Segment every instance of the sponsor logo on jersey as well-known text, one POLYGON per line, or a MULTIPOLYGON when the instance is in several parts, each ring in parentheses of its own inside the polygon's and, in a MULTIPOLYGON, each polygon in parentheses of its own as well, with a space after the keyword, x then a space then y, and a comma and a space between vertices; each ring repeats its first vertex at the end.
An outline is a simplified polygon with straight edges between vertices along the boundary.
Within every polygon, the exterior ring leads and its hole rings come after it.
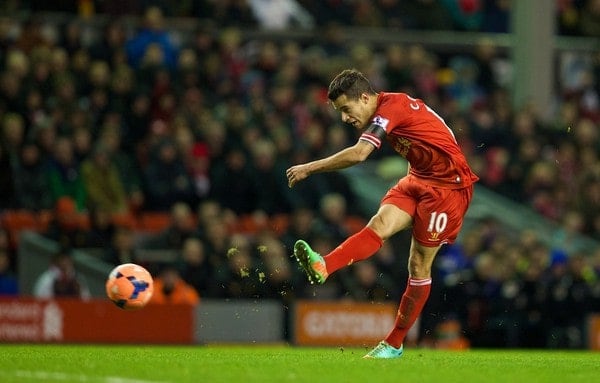
POLYGON ((402 157, 406 157, 410 148, 411 144, 411 143, 408 139, 401 137, 397 137, 396 140, 393 145, 395 151, 399 153, 402 157))

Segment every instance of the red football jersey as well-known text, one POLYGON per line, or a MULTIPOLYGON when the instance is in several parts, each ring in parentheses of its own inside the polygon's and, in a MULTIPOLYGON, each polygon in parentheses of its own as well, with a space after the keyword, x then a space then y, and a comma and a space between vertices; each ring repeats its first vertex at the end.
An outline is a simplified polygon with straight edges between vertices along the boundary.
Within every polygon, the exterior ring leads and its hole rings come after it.
POLYGON ((399 154, 408 160, 410 166, 410 173, 425 183, 440 187, 456 189, 469 186, 479 179, 471 170, 451 130, 440 116, 425 104, 422 100, 413 98, 403 93, 387 93, 383 92, 378 95, 377 108, 371 121, 371 127, 361 135, 360 139, 370 142, 377 148, 381 147, 381 127, 385 132, 386 139, 399 154), (373 125, 379 128, 373 129, 373 125))

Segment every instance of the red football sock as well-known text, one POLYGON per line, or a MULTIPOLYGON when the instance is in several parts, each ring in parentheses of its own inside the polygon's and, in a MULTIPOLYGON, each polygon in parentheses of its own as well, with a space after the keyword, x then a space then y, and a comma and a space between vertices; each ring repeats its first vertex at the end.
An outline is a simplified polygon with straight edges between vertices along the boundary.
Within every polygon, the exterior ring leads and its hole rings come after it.
POLYGON ((365 226, 362 230, 346 239, 346 240, 326 256, 324 256, 328 273, 330 274, 343 267, 364 259, 368 258, 380 249, 383 244, 382 239, 371 229, 365 226))
POLYGON ((429 296, 431 288, 431 278, 421 279, 409 278, 407 287, 402 297, 395 322, 394 327, 385 339, 387 343, 394 347, 399 348, 402 344, 406 335, 411 327, 417 319, 421 312, 429 296))

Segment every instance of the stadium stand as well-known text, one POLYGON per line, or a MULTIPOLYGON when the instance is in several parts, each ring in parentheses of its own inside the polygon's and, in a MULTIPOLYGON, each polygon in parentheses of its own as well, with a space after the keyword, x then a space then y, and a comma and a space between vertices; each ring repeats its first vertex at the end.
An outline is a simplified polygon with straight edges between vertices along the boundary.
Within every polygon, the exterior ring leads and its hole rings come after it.
MULTIPOLYGON (((332 238, 316 231, 321 198, 332 192, 342 193, 349 209, 342 229, 351 233, 363 226, 390 174, 397 177, 403 167, 386 161, 390 153, 383 150, 375 155, 372 174, 381 175, 365 189, 365 173, 344 173, 344 177, 318 177, 290 191, 279 178, 288 164, 328 153, 356 139, 342 128, 323 100, 328 79, 342 66, 352 65, 370 74, 377 88, 390 86, 422 98, 443 113, 482 179, 480 211, 473 211, 460 243, 439 257, 440 284, 435 295, 456 294, 465 297, 462 312, 436 301, 428 309, 436 318, 457 317, 473 345, 528 347, 583 347, 584 314, 600 310, 600 203, 597 191, 600 184, 600 139, 597 128, 600 120, 600 61, 597 57, 598 36, 589 33, 595 29, 566 22, 565 12, 583 13, 582 8, 557 9, 558 26, 555 104, 540 112, 526 105, 512 105, 509 91, 511 68, 508 17, 512 11, 491 0, 467 18, 464 9, 425 8, 397 1, 398 7, 368 12, 347 2, 297 1, 315 17, 315 26, 274 31, 262 28, 252 15, 236 7, 237 2, 183 2, 179 8, 158 0, 164 18, 153 8, 154 26, 143 23, 141 2, 93 1, 94 9, 65 8, 64 2, 48 1, 34 12, 15 1, 0 6, 0 24, 0 101, 2 192, 0 220, 10 239, 12 270, 20 274, 23 293, 40 267, 28 268, 22 258, 41 260, 58 243, 81 249, 76 259, 91 270, 91 291, 100 291, 109 247, 84 251, 93 224, 88 214, 95 209, 75 193, 75 182, 50 186, 40 173, 20 160, 20 148, 33 143, 39 148, 41 166, 54 166, 66 180, 74 180, 97 142, 101 141, 118 170, 127 196, 127 210, 114 212, 103 236, 124 225, 135 233, 135 250, 141 261, 181 263, 180 248, 164 244, 181 244, 188 236, 200 239, 207 255, 206 269, 214 288, 201 292, 206 296, 236 298, 232 286, 245 280, 231 271, 229 261, 237 246, 230 238, 244 238, 248 243, 251 271, 263 269, 264 243, 272 240, 289 247, 289 239, 300 234, 293 214, 303 208, 312 212, 312 220, 301 236, 318 242, 324 250, 336 245, 332 238), (197 216, 193 232, 170 231, 172 201, 185 202, 197 216), (26 210, 16 191, 55 190, 51 206, 26 210), (57 166, 56 137, 72 141, 74 166, 57 166), (532 300, 531 289, 544 291, 566 285, 563 302, 548 296, 525 307, 517 303, 532 300), (275 164, 259 167, 255 155, 266 139, 276 148, 275 164), (157 40, 140 54, 131 54, 148 33, 144 26, 157 29, 157 40), (543 307, 560 307, 574 315, 554 324, 543 307), (456 286, 489 292, 488 296, 473 296, 456 286), (68 194, 78 203, 60 207, 58 201, 68 194), (466 251, 473 231, 482 240, 466 251), (42 235, 27 234, 28 244, 21 246, 20 237, 29 230, 42 235), (514 336, 507 324, 515 322, 520 336, 514 336), (385 26, 396 33, 383 33, 373 24, 385 26), (481 326, 495 324, 494 332, 483 332, 481 326), (525 321, 527 316, 545 319, 534 323, 525 321), (488 315, 469 323, 476 313, 488 315), (218 196, 213 192, 226 184, 218 196)), ((356 284, 349 273, 332 282, 335 286, 321 296, 294 274, 294 296, 316 299, 328 296, 347 298, 356 284)), ((395 300, 406 279, 388 263, 387 254, 378 254, 379 273, 395 282, 388 299, 395 300)), ((408 244, 403 236, 385 250, 399 258, 408 244)), ((424 334, 440 323, 424 323, 424 334)), ((269 294, 263 289, 254 289, 256 298, 269 294)), ((581 2, 561 2, 567 7, 579 7, 581 2)), ((392 2, 372 2, 378 8, 392 2)))

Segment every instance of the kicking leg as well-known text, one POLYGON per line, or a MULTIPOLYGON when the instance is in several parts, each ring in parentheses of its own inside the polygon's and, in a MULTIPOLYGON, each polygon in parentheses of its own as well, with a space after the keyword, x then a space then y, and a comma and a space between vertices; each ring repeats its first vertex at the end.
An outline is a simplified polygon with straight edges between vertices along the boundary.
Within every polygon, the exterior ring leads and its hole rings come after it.
POLYGON ((409 226, 413 220, 409 214, 391 204, 381 205, 377 214, 373 216, 365 228, 350 237, 324 257, 313 251, 305 241, 298 240, 294 247, 294 254, 301 266, 306 272, 311 282, 323 283, 328 275, 343 267, 371 256, 380 249, 384 241, 399 231, 409 226))

